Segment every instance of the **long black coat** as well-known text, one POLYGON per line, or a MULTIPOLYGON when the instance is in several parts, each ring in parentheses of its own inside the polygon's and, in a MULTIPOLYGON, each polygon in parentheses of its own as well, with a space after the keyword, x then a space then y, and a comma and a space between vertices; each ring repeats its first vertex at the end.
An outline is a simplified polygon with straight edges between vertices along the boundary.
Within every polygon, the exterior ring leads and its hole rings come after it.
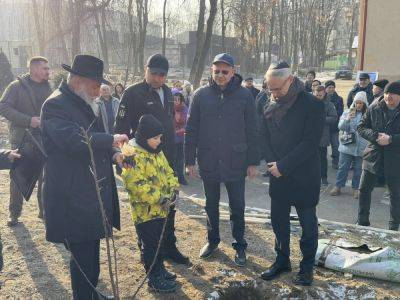
POLYGON ((222 182, 239 180, 245 177, 248 165, 259 165, 259 156, 257 142, 257 129, 254 100, 249 90, 241 86, 242 78, 236 74, 226 89, 222 91, 214 82, 197 90, 194 96, 190 111, 185 134, 185 156, 187 165, 194 165, 197 157, 201 175, 204 180, 214 180, 222 182))
POLYGON ((117 191, 112 166, 112 157, 117 151, 112 147, 113 136, 105 132, 100 120, 96 118, 91 107, 82 99, 75 95, 64 82, 49 98, 44 104, 41 112, 43 144, 48 157, 44 168, 43 201, 47 240, 53 242, 65 242, 65 238, 70 242, 81 242, 99 239, 105 236, 102 221, 100 207, 96 194, 94 180, 91 173, 89 152, 80 131, 80 126, 88 131, 93 149, 98 178, 100 180, 101 195, 109 224, 118 229, 120 228, 120 217, 117 191))
POLYGON ((388 178, 393 177, 400 178, 400 110, 398 107, 393 117, 390 120, 387 114, 388 109, 384 100, 383 100, 370 106, 361 121, 358 127, 358 133, 369 142, 364 152, 363 159, 363 168, 374 174, 388 178), (386 146, 380 146, 376 141, 379 132, 388 134, 392 136, 392 143, 386 146))
POLYGON ((164 94, 164 105, 163 105, 157 92, 149 85, 144 80, 143 82, 133 85, 127 88, 122 96, 118 114, 117 115, 115 127, 115 133, 120 133, 127 134, 130 138, 134 137, 141 116, 145 114, 150 114, 160 121, 164 129, 164 133, 162 137, 162 143, 161 147, 171 167, 175 158, 175 132, 173 123, 174 105, 172 94, 170 89, 165 85, 162 86, 164 94))
POLYGON ((323 130, 325 121, 325 112, 324 103, 316 100, 313 96, 304 91, 299 93, 295 102, 283 118, 279 126, 272 120, 264 118, 263 135, 265 139, 267 158, 267 162, 277 162, 278 169, 282 175, 279 179, 270 175, 270 184, 269 191, 272 201, 282 201, 287 202, 297 207, 310 207, 314 206, 318 203, 319 199, 321 175, 320 176, 319 145, 323 130))

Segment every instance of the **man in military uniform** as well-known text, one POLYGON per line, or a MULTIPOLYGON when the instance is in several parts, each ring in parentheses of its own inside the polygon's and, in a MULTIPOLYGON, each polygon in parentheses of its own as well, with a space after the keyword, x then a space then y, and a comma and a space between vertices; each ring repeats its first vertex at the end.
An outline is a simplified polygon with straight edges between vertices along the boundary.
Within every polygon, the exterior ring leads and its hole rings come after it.
MULTIPOLYGON (((160 121, 163 126, 164 130, 161 147, 172 169, 175 155, 175 135, 173 123, 174 104, 171 91, 165 84, 169 66, 168 60, 160 54, 155 54, 149 58, 145 67, 145 78, 143 82, 132 85, 126 89, 121 100, 115 126, 115 133, 127 134, 132 139, 135 135, 140 117, 145 114, 150 114, 160 121)), ((189 264, 189 259, 177 250, 174 223, 176 210, 172 207, 170 212, 168 218, 163 248, 163 254, 165 259, 169 259, 180 264, 189 264)))
MULTIPOLYGON (((47 59, 43 57, 32 57, 29 63, 29 73, 19 77, 8 86, 3 95, 0 101, 0 115, 9 120, 9 138, 12 150, 19 148, 24 138, 26 129, 29 129, 35 138, 40 140, 40 112, 42 105, 51 93, 50 85, 48 81, 50 72, 47 59)), ((18 219, 21 215, 23 202, 23 197, 14 181, 10 181, 10 203, 9 207, 10 215, 8 226, 14 226, 18 224, 18 219)), ((41 198, 42 176, 40 176, 38 182, 38 189, 37 194, 39 210, 38 218, 43 218, 42 202, 41 198)))

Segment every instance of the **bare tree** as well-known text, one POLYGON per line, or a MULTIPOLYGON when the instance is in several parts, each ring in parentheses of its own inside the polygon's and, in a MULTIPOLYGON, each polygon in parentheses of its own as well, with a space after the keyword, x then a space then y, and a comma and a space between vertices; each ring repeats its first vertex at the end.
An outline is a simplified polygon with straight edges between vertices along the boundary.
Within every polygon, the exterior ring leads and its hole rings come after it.
POLYGON ((204 71, 205 61, 206 57, 209 52, 213 30, 214 23, 217 12, 217 10, 218 0, 209 0, 210 4, 210 9, 209 16, 207 22, 207 27, 203 45, 201 49, 199 60, 197 65, 193 83, 195 87, 199 86, 200 81, 203 73, 204 71))
MULTIPOLYGON (((45 54, 45 44, 46 46, 44 39, 44 31, 43 24, 41 24, 40 19, 39 12, 39 8, 36 0, 32 0, 32 6, 34 19, 38 42, 38 46, 40 55, 44 56, 45 54)), ((44 9, 44 5, 41 9, 43 10, 44 9)))
POLYGON ((197 70, 197 65, 198 67, 202 46, 203 48, 204 31, 204 27, 205 13, 206 9, 205 0, 199 0, 199 12, 197 28, 196 35, 196 39, 197 45, 196 50, 191 68, 189 79, 189 81, 194 83, 197 70))
MULTIPOLYGON (((109 63, 108 50, 107 41, 106 20, 106 5, 107 3, 103 0, 102 0, 100 8, 94 12, 94 15, 95 25, 97 33, 101 51, 101 55, 104 62, 104 72, 107 73, 109 72, 109 63), (99 17, 99 13, 100 11, 101 23, 100 22, 99 17)), ((96 0, 92 0, 92 3, 95 8, 96 6, 96 0)))
POLYGON ((164 55, 165 57, 166 47, 166 37, 167 27, 166 12, 167 0, 164 0, 163 7, 163 17, 162 23, 163 21, 162 36, 162 55, 164 55))
POLYGON ((147 32, 148 19, 149 11, 149 0, 136 0, 138 25, 138 45, 137 49, 138 61, 138 70, 137 70, 139 74, 143 74, 144 68, 143 70, 144 64, 144 50, 147 32))

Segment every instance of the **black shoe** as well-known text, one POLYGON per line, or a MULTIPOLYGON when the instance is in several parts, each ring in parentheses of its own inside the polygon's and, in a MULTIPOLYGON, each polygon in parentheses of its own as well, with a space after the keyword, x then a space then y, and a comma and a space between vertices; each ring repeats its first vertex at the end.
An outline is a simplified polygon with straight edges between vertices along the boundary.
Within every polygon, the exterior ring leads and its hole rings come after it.
POLYGON ((210 257, 213 253, 218 247, 218 245, 207 243, 200 251, 199 257, 204 259, 210 257))
POLYGON ((235 264, 239 266, 243 266, 245 265, 247 260, 246 258, 246 254, 244 249, 237 249, 236 252, 234 260, 235 264))
POLYGON ((300 271, 292 280, 294 284, 298 285, 307 286, 311 286, 313 282, 313 271, 300 271))
POLYGON ((275 262, 273 265, 261 274, 261 278, 266 281, 274 279, 280 275, 281 274, 286 272, 290 272, 292 270, 291 267, 290 263, 283 264, 277 263, 275 262))
POLYGON ((165 266, 161 271, 161 276, 165 279, 171 281, 172 281, 176 280, 177 276, 177 275, 165 269, 165 266))
POLYGON ((176 289, 176 283, 173 281, 167 280, 160 275, 156 276, 153 276, 149 277, 148 285, 150 289, 156 292, 161 293, 173 293, 176 289))
POLYGON ((188 257, 183 255, 176 247, 172 247, 174 248, 169 248, 167 252, 166 250, 164 253, 164 259, 169 260, 177 264, 190 265, 190 261, 188 257))

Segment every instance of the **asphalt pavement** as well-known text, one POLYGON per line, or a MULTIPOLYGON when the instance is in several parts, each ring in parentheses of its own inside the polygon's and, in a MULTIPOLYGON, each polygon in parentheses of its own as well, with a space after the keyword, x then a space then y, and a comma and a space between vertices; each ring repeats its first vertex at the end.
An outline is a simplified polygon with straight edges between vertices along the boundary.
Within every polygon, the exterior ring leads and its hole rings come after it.
MULTIPOLYGON (((358 199, 353 199, 352 189, 350 184, 351 174, 350 172, 346 187, 342 191, 342 195, 333 197, 329 193, 335 183, 336 175, 336 171, 331 167, 329 159, 328 179, 329 185, 321 188, 321 192, 320 201, 317 207, 317 213, 319 218, 337 222, 349 223, 353 224, 356 222, 358 209, 358 199)), ((253 208, 270 209, 270 198, 268 194, 269 182, 269 178, 259 174, 252 180, 246 180, 246 188, 245 195, 247 208, 253 208)), ((389 199, 384 198, 385 188, 375 188, 372 197, 370 222, 372 226, 387 229, 389 217, 389 199)), ((196 179, 188 178, 189 185, 182 187, 182 191, 187 195, 198 198, 205 198, 201 179, 196 179)), ((221 186, 221 201, 228 204, 228 197, 223 183, 221 186)), ((258 168, 261 174, 265 169, 265 165, 258 168)), ((295 213, 294 207, 292 212, 295 213)))

